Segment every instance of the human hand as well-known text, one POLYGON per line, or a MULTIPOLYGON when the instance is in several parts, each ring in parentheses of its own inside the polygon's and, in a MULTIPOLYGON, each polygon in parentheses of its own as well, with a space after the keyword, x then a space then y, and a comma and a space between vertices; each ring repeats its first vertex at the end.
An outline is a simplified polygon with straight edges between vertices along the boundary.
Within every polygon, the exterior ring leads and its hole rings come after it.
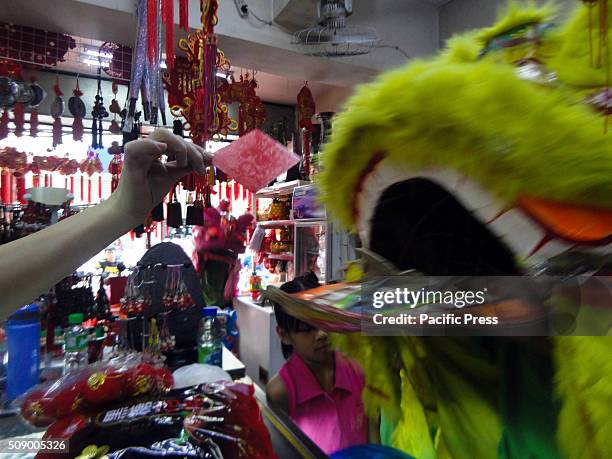
POLYGON ((109 200, 114 209, 133 222, 135 226, 144 222, 148 214, 155 205, 159 204, 178 180, 191 172, 201 175, 206 174, 206 167, 212 162, 212 156, 202 148, 186 141, 165 129, 157 129, 148 138, 133 141, 125 144, 125 159, 118 187, 109 200), (163 154, 174 154, 176 159, 162 164, 161 159, 163 154))

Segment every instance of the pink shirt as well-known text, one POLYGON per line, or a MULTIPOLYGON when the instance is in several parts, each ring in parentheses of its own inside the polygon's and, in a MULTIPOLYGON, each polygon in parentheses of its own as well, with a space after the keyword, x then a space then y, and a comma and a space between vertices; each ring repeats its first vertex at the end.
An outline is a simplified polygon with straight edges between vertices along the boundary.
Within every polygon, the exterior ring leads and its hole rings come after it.
POLYGON ((351 446, 367 443, 367 428, 363 402, 361 397, 364 386, 363 373, 357 364, 345 357, 340 352, 335 352, 335 382, 330 392, 325 392, 311 371, 298 355, 292 355, 279 371, 288 393, 288 415, 303 432, 327 454, 351 446))

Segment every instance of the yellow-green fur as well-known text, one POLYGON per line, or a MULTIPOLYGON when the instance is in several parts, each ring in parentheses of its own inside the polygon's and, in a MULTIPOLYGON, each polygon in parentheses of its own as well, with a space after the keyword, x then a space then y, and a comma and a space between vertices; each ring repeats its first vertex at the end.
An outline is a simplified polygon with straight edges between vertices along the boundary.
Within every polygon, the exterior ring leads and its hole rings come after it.
MULTIPOLYGON (((566 23, 547 33, 540 46, 530 51, 559 77, 554 88, 518 79, 512 62, 528 49, 494 52, 479 60, 478 55, 487 40, 525 22, 550 22, 551 7, 519 6, 514 2, 495 26, 453 38, 444 52, 434 59, 415 61, 400 69, 383 74, 373 83, 360 87, 336 119, 330 142, 324 148, 322 162, 325 167, 318 180, 328 212, 348 226, 354 227, 352 208, 358 178, 376 152, 383 152, 391 161, 417 167, 448 166, 475 180, 510 205, 522 194, 535 194, 552 199, 612 209, 612 134, 603 136, 603 117, 582 103, 585 96, 602 87, 606 82, 605 59, 612 59, 612 44, 597 66, 599 28, 596 19, 593 23, 594 66, 591 65, 588 7, 580 6, 566 23)), ((345 350, 358 358, 365 367, 367 384, 378 390, 366 390, 365 400, 371 414, 382 408, 398 422, 393 444, 420 458, 496 457, 495 445, 500 436, 500 426, 490 390, 498 376, 493 368, 473 368, 482 362, 472 362, 456 339, 422 340, 418 338, 372 338, 355 335, 342 338, 345 350), (435 405, 435 417, 428 409, 428 404, 435 405), (474 444, 474 449, 465 451, 465 444, 474 444)), ((558 423, 558 442, 563 454, 570 459, 612 458, 612 423, 609 410, 612 405, 612 338, 588 337, 555 337, 556 394, 562 402, 558 423)))

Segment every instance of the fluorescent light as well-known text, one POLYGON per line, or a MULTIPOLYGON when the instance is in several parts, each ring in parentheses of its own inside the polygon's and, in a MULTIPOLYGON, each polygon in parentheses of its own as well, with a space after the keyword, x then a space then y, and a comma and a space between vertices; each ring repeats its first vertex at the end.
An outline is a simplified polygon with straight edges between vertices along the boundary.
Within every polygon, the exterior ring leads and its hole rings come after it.
POLYGON ((99 50, 91 49, 87 48, 86 50, 85 48, 85 54, 96 57, 99 57, 111 59, 113 58, 113 54, 111 53, 106 53, 98 51, 99 50))
POLYGON ((110 62, 106 61, 102 61, 90 58, 88 58, 81 61, 85 64, 95 66, 99 66, 105 68, 111 67, 110 66, 110 62))
POLYGON ((227 80, 228 78, 229 80, 229 74, 228 74, 221 72, 216 72, 216 76, 227 80))

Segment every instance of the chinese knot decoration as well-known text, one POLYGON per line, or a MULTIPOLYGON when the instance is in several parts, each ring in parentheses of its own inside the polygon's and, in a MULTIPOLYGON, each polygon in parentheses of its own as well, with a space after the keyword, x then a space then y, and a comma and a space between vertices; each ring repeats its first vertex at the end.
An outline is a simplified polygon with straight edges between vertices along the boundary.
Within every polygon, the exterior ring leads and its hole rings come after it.
POLYGON ((170 72, 165 80, 170 93, 174 94, 173 100, 176 104, 170 107, 175 116, 182 116, 186 119, 185 128, 190 130, 190 136, 195 143, 200 145, 217 133, 227 134, 231 123, 227 106, 221 102, 217 89, 217 70, 229 71, 229 62, 217 46, 217 37, 214 33, 214 27, 217 23, 218 0, 200 0, 202 29, 179 41, 179 48, 186 53, 188 65, 180 68, 178 72, 170 72))

